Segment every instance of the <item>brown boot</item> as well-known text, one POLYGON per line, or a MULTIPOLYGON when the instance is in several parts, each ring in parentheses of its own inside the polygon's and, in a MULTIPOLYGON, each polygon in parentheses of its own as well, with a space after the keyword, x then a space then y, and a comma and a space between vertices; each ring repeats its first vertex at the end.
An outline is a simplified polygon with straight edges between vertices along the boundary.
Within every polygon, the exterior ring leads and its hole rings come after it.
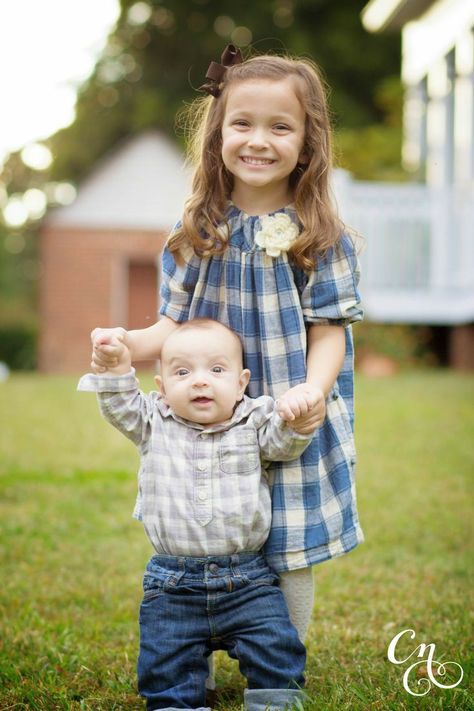
POLYGON ((215 689, 212 689, 206 688, 206 706, 207 706, 212 709, 215 705, 217 700, 217 693, 215 689))

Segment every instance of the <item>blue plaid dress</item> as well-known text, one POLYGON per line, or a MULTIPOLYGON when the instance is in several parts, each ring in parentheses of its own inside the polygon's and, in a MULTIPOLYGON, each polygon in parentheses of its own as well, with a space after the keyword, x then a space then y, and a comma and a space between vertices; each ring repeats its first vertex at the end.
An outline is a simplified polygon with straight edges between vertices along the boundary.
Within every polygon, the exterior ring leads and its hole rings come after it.
MULTIPOLYGON (((270 471, 272 487, 272 527, 265 549, 266 560, 278 571, 306 567, 343 554, 354 548, 363 538, 357 515, 354 475, 355 471, 353 376, 353 348, 351 323, 363 319, 358 292, 359 269, 353 240, 348 234, 318 262, 314 271, 306 272, 289 261, 285 251, 278 257, 271 257, 255 244, 254 236, 261 228, 261 217, 248 215, 231 204, 226 215, 231 233, 228 247, 223 255, 201 258, 190 248, 183 250, 183 264, 178 265, 166 247, 162 257, 161 314, 179 322, 199 317, 213 318, 227 325, 240 335, 243 343, 245 366, 252 372, 248 392, 252 398, 267 394, 276 399, 290 388, 306 380, 307 328, 313 324, 332 324, 345 326, 346 350, 344 363, 333 389, 327 399, 327 418, 300 459, 272 464, 270 471)), ((298 225, 295 209, 289 206, 270 214, 285 213, 298 225)))

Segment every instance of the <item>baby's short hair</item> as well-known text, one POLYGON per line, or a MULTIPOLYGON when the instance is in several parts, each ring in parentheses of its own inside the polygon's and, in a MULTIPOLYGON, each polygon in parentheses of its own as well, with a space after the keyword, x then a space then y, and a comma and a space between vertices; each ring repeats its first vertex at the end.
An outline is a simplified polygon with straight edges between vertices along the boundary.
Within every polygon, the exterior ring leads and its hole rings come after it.
POLYGON ((206 329, 219 328, 225 330, 234 340, 239 350, 241 356, 243 359, 243 345, 239 335, 230 328, 221 322, 217 320, 205 317, 197 317, 181 323, 177 331, 173 331, 170 335, 188 330, 200 329, 204 330, 206 329))
POLYGON ((196 328, 199 329, 207 329, 216 327, 221 328, 228 332, 235 340, 239 345, 241 352, 243 352, 243 347, 242 342, 238 334, 233 331, 230 327, 217 320, 206 317, 199 317, 180 323, 180 330, 188 330, 196 328))

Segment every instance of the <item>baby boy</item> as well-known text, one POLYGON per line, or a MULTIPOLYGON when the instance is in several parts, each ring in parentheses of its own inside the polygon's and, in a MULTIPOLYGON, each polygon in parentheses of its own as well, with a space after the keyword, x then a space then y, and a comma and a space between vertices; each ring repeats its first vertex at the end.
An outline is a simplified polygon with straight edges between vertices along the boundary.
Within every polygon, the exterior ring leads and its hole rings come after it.
POLYGON ((305 650, 291 622, 277 576, 260 553, 271 527, 271 499, 267 468, 271 461, 298 459, 313 435, 297 434, 290 422, 312 408, 304 396, 279 399, 278 408, 270 397, 250 398, 244 394, 251 372, 243 367, 240 339, 224 325, 208 319, 198 319, 186 322, 168 336, 161 351, 161 373, 155 379, 159 391, 144 395, 139 389, 127 347, 116 340, 117 366, 101 374, 89 374, 82 377, 77 389, 97 392, 101 414, 137 445, 140 455, 139 490, 135 514, 142 522, 155 552, 144 575, 144 595, 140 610, 140 648, 138 664, 139 692, 147 700, 147 710, 189 708, 204 711, 208 656, 216 649, 226 649, 230 656, 237 659, 249 685, 244 697, 247 711, 288 709, 302 694, 305 650))

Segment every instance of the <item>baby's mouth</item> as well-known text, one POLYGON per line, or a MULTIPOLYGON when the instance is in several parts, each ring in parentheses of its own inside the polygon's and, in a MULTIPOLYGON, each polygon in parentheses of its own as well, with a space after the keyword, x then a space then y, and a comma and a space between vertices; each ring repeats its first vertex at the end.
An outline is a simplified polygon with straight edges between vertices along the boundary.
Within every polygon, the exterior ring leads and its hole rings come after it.
POLYGON ((212 402, 212 399, 204 396, 200 396, 193 399, 192 402, 199 404, 206 404, 212 402))

